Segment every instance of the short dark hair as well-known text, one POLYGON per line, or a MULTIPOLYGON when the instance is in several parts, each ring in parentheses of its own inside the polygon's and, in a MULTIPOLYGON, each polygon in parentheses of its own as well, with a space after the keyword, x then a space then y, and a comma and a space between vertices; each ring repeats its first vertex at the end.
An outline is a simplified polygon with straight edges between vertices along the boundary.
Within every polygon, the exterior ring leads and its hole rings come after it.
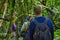
POLYGON ((34 9, 34 13, 36 14, 40 14, 42 11, 42 7, 40 6, 35 6, 34 9))

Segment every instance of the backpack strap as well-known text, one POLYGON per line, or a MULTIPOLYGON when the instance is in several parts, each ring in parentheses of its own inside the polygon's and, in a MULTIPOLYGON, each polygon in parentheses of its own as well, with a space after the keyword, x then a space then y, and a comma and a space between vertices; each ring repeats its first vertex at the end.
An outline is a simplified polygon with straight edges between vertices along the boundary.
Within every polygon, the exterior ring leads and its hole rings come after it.
POLYGON ((46 24, 47 24, 49 19, 47 17, 43 23, 46 24))
POLYGON ((48 24, 48 22, 49 18, 46 18, 44 22, 42 23, 48 26, 45 27, 48 27, 49 31, 50 29, 47 24, 48 24))
POLYGON ((38 24, 38 23, 35 18, 34 16, 32 19, 32 20, 34 24, 38 24))

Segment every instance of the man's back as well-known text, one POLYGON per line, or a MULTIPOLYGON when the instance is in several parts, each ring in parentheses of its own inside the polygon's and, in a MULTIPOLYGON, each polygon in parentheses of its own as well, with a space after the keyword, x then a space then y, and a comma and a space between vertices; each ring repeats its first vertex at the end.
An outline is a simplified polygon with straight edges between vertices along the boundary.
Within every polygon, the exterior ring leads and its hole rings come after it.
MULTIPOLYGON (((29 28, 31 40, 33 40, 33 33, 36 26, 32 20, 29 27, 29 28)), ((52 31, 54 31, 53 26, 53 25, 50 19, 49 19, 47 24, 50 29, 52 36, 53 39, 54 32, 52 31)), ((35 19, 38 23, 42 23, 47 19, 43 16, 39 17, 35 17, 35 19)))

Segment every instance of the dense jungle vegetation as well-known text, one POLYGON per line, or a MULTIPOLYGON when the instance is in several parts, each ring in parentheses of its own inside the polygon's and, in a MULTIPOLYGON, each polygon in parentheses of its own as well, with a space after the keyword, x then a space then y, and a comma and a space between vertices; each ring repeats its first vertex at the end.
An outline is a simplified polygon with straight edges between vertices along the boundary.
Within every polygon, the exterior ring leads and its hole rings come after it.
MULTIPOLYGON (((16 36, 16 40, 22 40, 22 38, 20 37, 18 37, 18 33, 20 32, 20 29, 22 25, 24 20, 28 15, 28 14, 32 14, 33 16, 33 7, 36 5, 44 5, 49 8, 54 12, 54 14, 51 18, 51 19, 54 24, 54 40, 60 40, 60 0, 0 0, 0 40, 10 40, 11 39, 11 35, 10 35, 12 30, 12 26, 13 22, 15 22, 17 26, 16 36), (13 17, 12 18, 12 16, 13 16, 13 17), (15 19, 14 20, 14 18, 15 18, 15 19)), ((45 8, 43 12, 44 14, 44 16, 48 17, 49 13, 50 14, 45 8)))

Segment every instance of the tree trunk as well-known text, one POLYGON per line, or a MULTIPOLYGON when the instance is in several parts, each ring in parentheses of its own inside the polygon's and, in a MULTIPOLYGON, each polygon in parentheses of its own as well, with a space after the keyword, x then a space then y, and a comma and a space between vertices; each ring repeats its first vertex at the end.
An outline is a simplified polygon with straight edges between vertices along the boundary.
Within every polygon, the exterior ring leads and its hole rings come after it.
MULTIPOLYGON (((5 4, 4 5, 5 9, 4 7, 4 12, 2 18, 4 18, 7 11, 8 4, 8 0, 6 0, 5 4)), ((0 28, 2 26, 3 20, 1 20, 0 24, 0 28)))

